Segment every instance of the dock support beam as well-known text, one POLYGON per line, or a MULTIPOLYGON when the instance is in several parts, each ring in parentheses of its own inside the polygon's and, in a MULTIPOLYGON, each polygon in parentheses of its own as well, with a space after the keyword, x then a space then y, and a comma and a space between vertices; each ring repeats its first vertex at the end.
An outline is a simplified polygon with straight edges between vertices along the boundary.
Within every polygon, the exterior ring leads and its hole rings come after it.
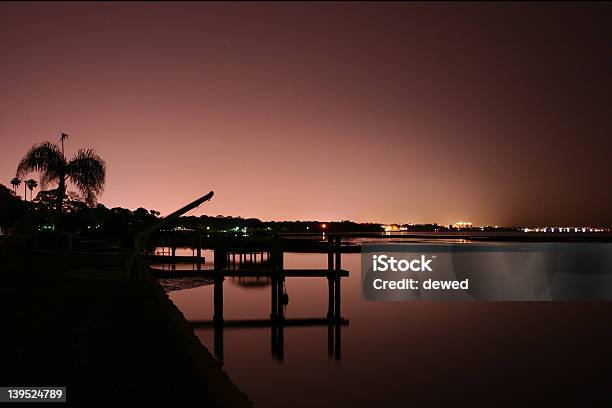
POLYGON ((223 273, 223 269, 225 258, 225 249, 220 247, 216 247, 214 255, 214 271, 215 275, 214 288, 214 317, 212 321, 222 323, 223 321, 223 282, 224 278, 223 273))
POLYGON ((328 263, 328 333, 328 355, 338 361, 341 357, 341 311, 340 307, 341 295, 341 236, 327 235, 328 263))
POLYGON ((198 234, 197 238, 196 239, 196 246, 197 266, 197 270, 201 270, 202 268, 202 236, 198 234))
POLYGON ((279 297, 278 290, 278 286, 276 283, 276 278, 272 276, 271 295, 271 312, 270 317, 273 321, 277 319, 278 305, 279 297))
POLYGON ((341 316, 340 311, 340 285, 341 263, 341 236, 336 236, 328 235, 328 285, 329 295, 328 318, 332 319, 340 319, 341 316))
POLYGON ((214 287, 214 312, 213 321, 216 323, 223 323, 223 277, 219 276, 215 278, 214 287))
POLYGON ((224 327, 223 310, 223 275, 217 275, 214 282, 214 313, 213 317, 214 333, 214 353, 217 360, 222 363, 224 359, 224 335, 223 331, 224 327))

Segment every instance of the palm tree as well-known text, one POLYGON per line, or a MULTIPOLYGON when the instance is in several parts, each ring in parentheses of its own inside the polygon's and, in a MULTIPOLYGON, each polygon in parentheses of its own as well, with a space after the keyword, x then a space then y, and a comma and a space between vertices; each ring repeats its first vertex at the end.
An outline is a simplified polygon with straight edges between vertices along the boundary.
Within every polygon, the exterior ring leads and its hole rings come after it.
POLYGON ((20 184, 21 184, 21 180, 19 178, 15 177, 10 182, 13 188, 15 195, 17 194, 16 191, 20 184))
POLYGON ((65 133, 62 132, 60 135, 61 149, 62 155, 64 155, 64 140, 67 140, 69 137, 69 135, 65 133))
MULTIPOLYGON (((32 172, 39 172, 41 188, 44 189, 48 183, 57 183, 56 209, 58 214, 58 221, 63 213, 63 202, 66 195, 66 186, 69 181, 81 192, 87 204, 91 206, 95 205, 97 197, 103 191, 106 173, 106 164, 96 153, 93 149, 81 149, 68 161, 60 147, 52 142, 43 142, 32 147, 21 160, 17 169, 17 178, 22 177, 32 172)), ((67 135, 62 134, 61 140, 62 144, 67 135)))
POLYGON ((33 189, 37 187, 38 186, 38 182, 37 181, 33 179, 28 179, 30 180, 25 181, 25 183, 27 187, 30 191, 30 201, 32 201, 32 195, 33 189))

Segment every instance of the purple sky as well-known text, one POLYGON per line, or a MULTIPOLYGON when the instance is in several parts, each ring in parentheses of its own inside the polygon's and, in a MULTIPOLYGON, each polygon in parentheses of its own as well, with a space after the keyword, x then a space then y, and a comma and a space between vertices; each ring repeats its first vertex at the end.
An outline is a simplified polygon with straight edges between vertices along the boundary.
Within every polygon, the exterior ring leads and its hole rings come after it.
POLYGON ((93 147, 108 163, 107 187, 100 201, 108 206, 147 207, 167 213, 205 192, 216 191, 214 200, 193 214, 236 215, 266 219, 301 219, 451 223, 462 220, 480 224, 612 224, 611 103, 612 7, 608 4, 383 4, 379 3, 249 4, 52 4, 0 4, 0 152, 0 182, 8 186, 20 158, 36 141, 57 140, 60 131, 71 134, 67 149, 71 154, 81 147, 93 147))

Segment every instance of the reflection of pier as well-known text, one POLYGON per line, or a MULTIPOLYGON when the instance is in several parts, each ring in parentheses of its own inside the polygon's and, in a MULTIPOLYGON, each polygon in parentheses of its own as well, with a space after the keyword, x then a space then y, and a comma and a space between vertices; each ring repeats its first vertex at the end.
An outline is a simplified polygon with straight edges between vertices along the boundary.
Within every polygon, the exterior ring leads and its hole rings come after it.
POLYGON ((193 328, 214 328, 214 352, 217 359, 223 362, 224 352, 224 329, 242 329, 271 328, 271 345, 272 355, 281 362, 284 357, 284 327, 303 327, 328 326, 328 354, 337 360, 341 359, 341 327, 348 324, 348 320, 341 318, 341 278, 349 275, 347 271, 341 269, 340 239, 330 238, 328 242, 328 269, 283 269, 283 253, 280 247, 272 247, 267 255, 260 254, 260 265, 267 269, 247 268, 240 268, 246 258, 230 248, 215 248, 214 257, 215 261, 213 270, 205 271, 198 271, 199 275, 205 273, 214 278, 214 312, 212 321, 192 321, 193 328), (223 285, 225 277, 236 277, 266 277, 270 280, 271 290, 271 310, 269 319, 241 320, 223 320, 223 285), (328 281, 328 312, 326 317, 318 318, 301 318, 289 319, 285 317, 285 307, 289 301, 285 288, 285 280, 290 277, 325 277, 328 281))

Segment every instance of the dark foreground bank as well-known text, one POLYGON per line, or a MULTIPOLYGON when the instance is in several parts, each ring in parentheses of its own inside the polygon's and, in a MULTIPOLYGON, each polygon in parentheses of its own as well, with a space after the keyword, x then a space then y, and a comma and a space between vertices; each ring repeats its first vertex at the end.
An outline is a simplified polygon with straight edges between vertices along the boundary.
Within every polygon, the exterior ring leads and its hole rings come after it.
POLYGON ((50 281, 26 282, 2 282, 0 286, 0 313, 2 317, 2 329, 0 339, 0 386, 53 385, 67 387, 68 402, 104 402, 173 403, 188 402, 193 406, 251 406, 247 397, 234 386, 215 360, 196 338, 181 314, 153 280, 137 281, 63 278, 50 281))

